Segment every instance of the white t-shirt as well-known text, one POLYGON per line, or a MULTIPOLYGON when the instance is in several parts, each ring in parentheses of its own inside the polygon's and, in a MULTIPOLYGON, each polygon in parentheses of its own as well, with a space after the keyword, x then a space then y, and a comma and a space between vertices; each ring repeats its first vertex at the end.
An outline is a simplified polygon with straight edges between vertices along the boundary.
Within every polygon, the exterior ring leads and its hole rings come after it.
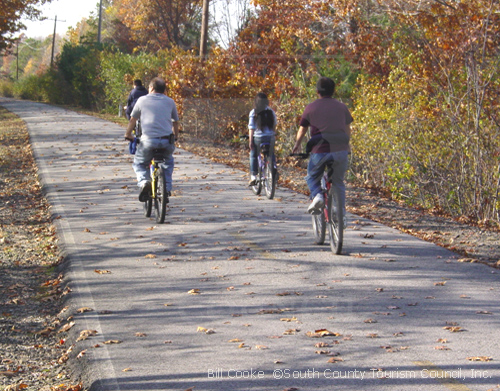
MULTIPOLYGON (((262 129, 258 129, 257 126, 256 120, 255 111, 253 108, 249 114, 249 121, 248 128, 254 130, 254 136, 271 135, 275 134, 274 133, 273 129, 272 129, 268 127, 267 126, 262 129)), ((274 119, 275 125, 277 121, 276 115, 272 109, 268 106, 265 110, 270 109, 273 113, 274 119)))

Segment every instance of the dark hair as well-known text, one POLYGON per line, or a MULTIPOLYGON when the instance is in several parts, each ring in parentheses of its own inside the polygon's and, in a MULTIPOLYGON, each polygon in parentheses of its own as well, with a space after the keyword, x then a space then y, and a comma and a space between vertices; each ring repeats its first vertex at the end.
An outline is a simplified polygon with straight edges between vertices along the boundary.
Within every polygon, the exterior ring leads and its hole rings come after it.
POLYGON ((266 127, 271 128, 269 129, 274 129, 275 125, 275 119, 272 110, 268 109, 269 101, 267 96, 264 92, 259 92, 256 96, 254 102, 254 114, 256 118, 256 124, 258 129, 262 129, 266 127))
POLYGON ((333 96, 335 89, 335 83, 331 78, 325 77, 321 77, 317 82, 316 87, 317 91, 320 95, 322 97, 329 97, 333 96))
POLYGON ((134 80, 133 84, 135 85, 133 86, 142 86, 142 81, 139 79, 135 79, 137 80, 134 80))
POLYGON ((149 86, 154 88, 152 89, 157 93, 164 93, 166 89, 166 85, 165 81, 162 78, 156 77, 152 79, 149 85, 149 86))

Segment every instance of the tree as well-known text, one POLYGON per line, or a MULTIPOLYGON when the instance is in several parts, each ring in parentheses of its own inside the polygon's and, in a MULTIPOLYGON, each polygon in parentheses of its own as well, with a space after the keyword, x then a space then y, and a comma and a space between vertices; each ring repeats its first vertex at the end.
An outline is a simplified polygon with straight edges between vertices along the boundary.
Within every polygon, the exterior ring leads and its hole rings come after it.
POLYGON ((190 0, 120 0, 112 2, 117 11, 116 16, 121 22, 130 29, 132 37, 141 47, 151 50, 158 50, 171 48, 176 46, 185 49, 197 48, 200 35, 201 13, 201 2, 190 0))
POLYGON ((42 12, 35 7, 42 5, 51 1, 52 0, 3 0, 0 9, 0 50, 3 50, 12 44, 15 39, 14 35, 25 27, 21 21, 22 18, 28 18, 32 20, 39 18, 42 12))
POLYGON ((251 12, 250 4, 250 0, 211 0, 211 13, 210 36, 222 47, 227 48, 243 27, 251 12))

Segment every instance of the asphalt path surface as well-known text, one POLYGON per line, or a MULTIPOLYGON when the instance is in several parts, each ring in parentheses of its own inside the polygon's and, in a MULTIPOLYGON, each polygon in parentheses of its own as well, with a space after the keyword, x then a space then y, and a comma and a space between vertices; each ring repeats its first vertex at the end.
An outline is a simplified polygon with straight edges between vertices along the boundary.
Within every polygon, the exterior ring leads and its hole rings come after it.
POLYGON ((53 210, 60 240, 67 259, 68 286, 72 289, 67 314, 73 316, 75 336, 88 329, 97 333, 74 344, 73 354, 81 353, 75 369, 93 390, 278 390, 491 390, 500 385, 500 304, 500 285, 497 271, 480 264, 458 262, 459 257, 449 251, 377 223, 349 214, 343 254, 336 257, 327 246, 314 246, 307 197, 278 187, 275 201, 253 195, 247 186, 247 174, 178 149, 175 154, 174 189, 164 225, 143 216, 122 126, 44 104, 2 99, 0 104, 21 117, 27 123, 42 182, 53 210))

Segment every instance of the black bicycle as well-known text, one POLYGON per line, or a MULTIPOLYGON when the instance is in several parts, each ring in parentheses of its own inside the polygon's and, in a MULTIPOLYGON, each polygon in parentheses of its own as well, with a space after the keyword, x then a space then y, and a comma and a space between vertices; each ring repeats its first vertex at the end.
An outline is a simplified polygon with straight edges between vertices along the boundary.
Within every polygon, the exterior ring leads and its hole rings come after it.
MULTIPOLYGON (((323 176, 321 183, 324 200, 324 205, 317 214, 312 214, 312 219, 313 231, 316 244, 321 245, 324 243, 326 236, 326 230, 328 226, 328 229, 331 249, 334 254, 341 254, 343 243, 343 235, 345 227, 344 212, 343 208, 339 207, 340 201, 337 194, 333 188, 331 178, 333 171, 332 167, 328 166, 323 176)), ((309 154, 300 154, 289 155, 304 159, 308 158, 309 154)))
POLYGON ((143 203, 144 213, 144 217, 151 217, 153 206, 154 204, 156 222, 160 224, 164 223, 166 214, 167 205, 169 202, 169 194, 167 191, 164 169, 161 165, 164 161, 163 154, 164 156, 166 150, 162 148, 158 148, 153 150, 153 157, 150 165, 151 175, 151 192, 147 200, 143 203))
POLYGON ((258 171, 256 180, 254 185, 251 186, 252 190, 254 194, 259 195, 264 187, 266 197, 269 199, 273 199, 275 194, 278 173, 276 163, 271 161, 270 152, 270 143, 261 143, 260 146, 260 153, 258 156, 258 171))

